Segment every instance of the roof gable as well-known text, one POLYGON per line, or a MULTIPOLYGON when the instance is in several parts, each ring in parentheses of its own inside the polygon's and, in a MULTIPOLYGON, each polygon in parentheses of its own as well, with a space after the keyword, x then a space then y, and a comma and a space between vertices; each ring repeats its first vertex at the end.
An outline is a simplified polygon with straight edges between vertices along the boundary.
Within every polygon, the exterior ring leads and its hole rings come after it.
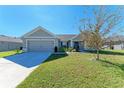
POLYGON ((22 36, 22 38, 32 38, 30 37, 35 38, 40 38, 46 37, 50 37, 54 38, 52 37, 56 38, 56 36, 52 33, 40 26, 38 26, 38 27, 29 32, 22 36))

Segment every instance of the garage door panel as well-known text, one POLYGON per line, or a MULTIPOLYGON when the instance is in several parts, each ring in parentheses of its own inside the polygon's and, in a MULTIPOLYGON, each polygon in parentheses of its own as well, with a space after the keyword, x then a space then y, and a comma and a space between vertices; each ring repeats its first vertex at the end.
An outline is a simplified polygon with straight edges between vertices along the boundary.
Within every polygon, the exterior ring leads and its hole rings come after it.
POLYGON ((40 51, 44 52, 51 51, 51 53, 54 49, 54 41, 28 41, 28 50, 31 51, 39 51, 40 53, 40 51))

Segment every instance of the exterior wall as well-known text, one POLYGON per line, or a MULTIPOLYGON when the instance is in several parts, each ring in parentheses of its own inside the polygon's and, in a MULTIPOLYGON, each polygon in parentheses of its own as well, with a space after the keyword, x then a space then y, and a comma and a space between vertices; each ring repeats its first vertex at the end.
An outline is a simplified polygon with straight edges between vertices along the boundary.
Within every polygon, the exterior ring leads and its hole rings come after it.
POLYGON ((8 49, 8 42, 2 42, 4 41, 0 42, 0 51, 7 51, 8 49))
POLYGON ((21 47, 22 47, 22 43, 12 42, 10 42, 0 41, 0 51, 7 51, 11 50, 18 49, 21 47))
MULTIPOLYGON (((74 47, 74 42, 79 42, 80 51, 81 50, 85 49, 85 42, 83 41, 72 41, 73 45, 73 49, 74 47)), ((39 39, 37 38, 25 38, 21 39, 23 40, 23 48, 26 52, 27 51, 26 44, 26 40, 35 39, 39 39)), ((63 41, 58 40, 58 39, 54 39, 55 41, 55 46, 59 47, 63 47, 61 45, 61 41, 62 43, 63 41)), ((66 43, 67 46, 67 42, 68 42, 68 47, 71 47, 71 42, 69 41, 65 41, 63 42, 66 43)), ((41 40, 44 39, 43 37, 41 40)), ((47 39, 46 37, 45 39, 47 39)), ((52 39, 54 38, 50 38, 52 39)), ((49 38, 48 37, 48 39, 49 39, 49 38)))
POLYGON ((22 47, 22 43, 9 42, 8 44, 8 48, 9 50, 18 49, 21 47, 22 47))

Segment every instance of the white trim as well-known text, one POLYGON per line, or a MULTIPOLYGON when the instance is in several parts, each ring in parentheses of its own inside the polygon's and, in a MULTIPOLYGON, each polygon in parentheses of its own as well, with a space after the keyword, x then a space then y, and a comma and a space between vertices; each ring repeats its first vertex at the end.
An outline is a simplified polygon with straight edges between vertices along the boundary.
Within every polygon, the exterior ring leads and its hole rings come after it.
POLYGON ((26 51, 28 51, 28 41, 54 41, 54 48, 56 46, 55 43, 56 45, 55 39, 26 39, 26 51))
POLYGON ((40 26, 38 26, 38 27, 27 33, 22 36, 21 38, 26 38, 33 33, 39 30, 42 30, 53 36, 55 38, 57 38, 56 35, 55 35, 44 28, 40 26))
POLYGON ((80 42, 85 40, 73 40, 73 42, 80 42))
POLYGON ((72 48, 73 46, 73 41, 71 39, 70 44, 72 48))

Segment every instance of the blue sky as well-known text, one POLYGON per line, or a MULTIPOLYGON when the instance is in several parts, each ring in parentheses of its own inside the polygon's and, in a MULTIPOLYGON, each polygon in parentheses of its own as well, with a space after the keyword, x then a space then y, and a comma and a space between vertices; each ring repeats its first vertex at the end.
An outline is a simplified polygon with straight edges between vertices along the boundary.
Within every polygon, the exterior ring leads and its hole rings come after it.
MULTIPOLYGON (((46 6, 40 5, 42 6, 0 6, 0 34, 6 35, 19 37, 26 33, 27 32, 31 31, 31 30, 40 25, 41 26, 56 34, 75 34, 79 33, 79 28, 78 30, 79 25, 79 21, 84 17, 84 11, 89 12, 87 16, 92 16, 90 12, 91 12, 91 7, 85 6, 46 6)), ((112 8, 114 7, 112 6, 111 6, 112 8)))

